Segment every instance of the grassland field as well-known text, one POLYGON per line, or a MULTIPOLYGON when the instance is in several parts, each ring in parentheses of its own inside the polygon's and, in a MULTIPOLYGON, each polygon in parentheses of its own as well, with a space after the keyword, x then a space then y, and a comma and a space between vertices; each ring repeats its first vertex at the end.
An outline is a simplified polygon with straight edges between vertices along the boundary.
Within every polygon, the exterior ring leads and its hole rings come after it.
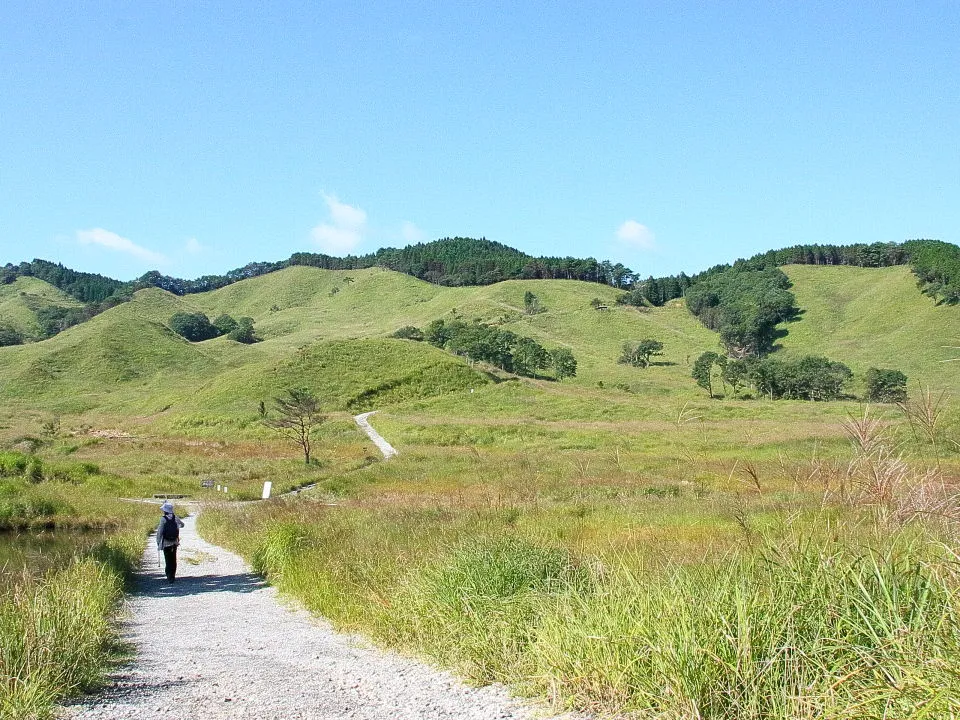
POLYGON ((785 267, 803 313, 780 342, 784 355, 821 354, 846 363, 859 375, 871 366, 899 368, 910 377, 911 403, 938 411, 933 430, 889 405, 866 409, 858 400, 824 403, 728 398, 710 400, 689 378, 692 361, 719 343, 680 303, 648 310, 617 306, 610 287, 570 281, 512 281, 481 288, 441 288, 381 269, 346 272, 296 267, 183 299, 155 289, 48 340, 0 350, 0 445, 35 469, 6 476, 8 498, 45 497, 53 510, 35 522, 65 529, 95 518, 119 518, 109 537, 144 536, 133 505, 115 499, 170 491, 208 502, 199 527, 205 535, 242 553, 283 590, 343 627, 365 633, 383 644, 432 658, 480 682, 499 680, 567 707, 667 718, 960 717, 960 612, 956 526, 946 506, 919 505, 921 492, 955 496, 960 484, 960 421, 957 364, 960 312, 919 294, 907 268, 796 267, 785 267), (386 337, 403 324, 423 326, 436 317, 489 321, 551 347, 570 347, 578 360, 577 376, 563 381, 517 378, 420 343, 386 337), (317 433, 317 462, 306 467, 297 447, 262 425, 257 404, 297 385, 309 387, 324 401, 328 417, 317 433), (263 341, 247 347, 222 338, 191 345, 166 327, 171 314, 183 310, 252 317, 263 341), (662 340, 665 354, 647 370, 616 364, 623 342, 647 337, 662 340), (401 453, 385 463, 350 416, 376 408, 372 423, 401 453), (265 479, 279 492, 315 484, 297 497, 238 507, 217 502, 258 498, 265 479), (523 294, 536 293, 547 312, 523 315, 523 294), (199 487, 210 478, 229 493, 199 487), (609 304, 604 312, 590 307, 593 297, 609 304), (853 442, 859 427, 871 443, 853 442))

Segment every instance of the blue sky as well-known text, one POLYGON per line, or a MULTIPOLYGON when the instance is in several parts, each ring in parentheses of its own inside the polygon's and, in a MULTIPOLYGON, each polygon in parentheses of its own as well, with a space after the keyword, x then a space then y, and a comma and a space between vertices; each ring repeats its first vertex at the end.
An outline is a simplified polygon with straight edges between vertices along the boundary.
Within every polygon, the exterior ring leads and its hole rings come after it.
POLYGON ((42 258, 128 280, 152 268, 188 279, 298 252, 358 253, 446 236, 485 236, 533 254, 587 256, 622 262, 641 274, 689 272, 772 248, 804 242, 853 243, 928 237, 960 242, 960 2, 944 0, 916 3, 648 3, 486 2, 66 3, 6 1, 0 8, 0 263, 42 258))

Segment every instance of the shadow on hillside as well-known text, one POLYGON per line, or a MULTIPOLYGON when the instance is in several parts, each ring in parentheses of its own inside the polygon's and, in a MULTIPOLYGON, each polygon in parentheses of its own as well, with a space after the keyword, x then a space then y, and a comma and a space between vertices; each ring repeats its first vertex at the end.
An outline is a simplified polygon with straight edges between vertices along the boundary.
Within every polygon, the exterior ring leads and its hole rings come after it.
POLYGON ((151 597, 174 597, 216 592, 249 593, 268 586, 263 579, 252 573, 242 573, 227 575, 193 575, 187 574, 177 577, 175 583, 169 583, 160 572, 156 571, 142 574, 137 578, 134 594, 151 597))

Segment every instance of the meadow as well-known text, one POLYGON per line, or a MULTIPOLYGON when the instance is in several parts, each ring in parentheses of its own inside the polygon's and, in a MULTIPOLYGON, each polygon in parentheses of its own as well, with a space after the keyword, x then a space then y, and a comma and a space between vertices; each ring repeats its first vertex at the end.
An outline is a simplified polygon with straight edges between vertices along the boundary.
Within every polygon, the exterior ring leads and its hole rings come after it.
MULTIPOLYGON (((351 272, 293 268, 184 299, 153 289, 43 343, 0 349, 0 441, 11 469, 0 497, 0 520, 22 533, 68 528, 128 549, 110 556, 128 568, 154 516, 115 498, 178 492, 204 503, 199 528, 206 538, 237 550, 283 591, 344 628, 452 668, 476 682, 500 681, 564 707, 650 718, 960 717, 957 491, 960 487, 960 418, 947 338, 960 334, 958 312, 918 294, 906 268, 787 268, 804 312, 781 340, 784 354, 815 352, 846 362, 858 373, 873 365, 903 369, 911 379, 908 412, 891 405, 866 408, 858 399, 818 403, 728 397, 711 401, 689 378, 692 360, 718 343, 678 302, 662 308, 617 307, 611 288, 572 281, 512 281, 481 288, 441 288, 381 269, 351 272), (403 324, 423 325, 437 317, 482 319, 552 347, 571 347, 578 360, 578 376, 564 380, 520 379, 421 343, 386 337, 403 324), (315 462, 306 466, 296 446, 265 427, 257 410, 286 387, 307 386, 323 400, 328 416, 317 432, 315 462), (181 309, 252 316, 263 341, 248 347, 221 338, 193 345, 174 335, 164 323, 181 309), (665 354, 646 370, 616 364, 624 340, 662 339, 665 354), (401 453, 385 463, 350 416, 378 408, 371 422, 401 453), (256 499, 267 479, 278 493, 311 486, 299 495, 239 506, 227 501, 256 499), (547 312, 523 315, 523 295, 535 292, 547 312), (610 303, 604 312, 590 306, 594 297, 610 303)), ((45 606, 40 591, 76 567, 105 568, 97 540, 29 575, 11 618, 45 606)), ((80 674, 55 692, 71 693, 93 682, 80 674)), ((115 588, 96 612, 108 619, 119 586, 115 588)))

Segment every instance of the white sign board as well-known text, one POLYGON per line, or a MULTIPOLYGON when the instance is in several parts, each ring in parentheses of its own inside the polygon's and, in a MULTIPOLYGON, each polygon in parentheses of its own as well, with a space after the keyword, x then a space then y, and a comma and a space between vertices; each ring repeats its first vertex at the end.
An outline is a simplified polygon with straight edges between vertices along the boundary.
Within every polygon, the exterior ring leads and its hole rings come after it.
POLYGON ((272 481, 265 481, 263 486, 262 499, 266 500, 270 498, 272 486, 272 481))

